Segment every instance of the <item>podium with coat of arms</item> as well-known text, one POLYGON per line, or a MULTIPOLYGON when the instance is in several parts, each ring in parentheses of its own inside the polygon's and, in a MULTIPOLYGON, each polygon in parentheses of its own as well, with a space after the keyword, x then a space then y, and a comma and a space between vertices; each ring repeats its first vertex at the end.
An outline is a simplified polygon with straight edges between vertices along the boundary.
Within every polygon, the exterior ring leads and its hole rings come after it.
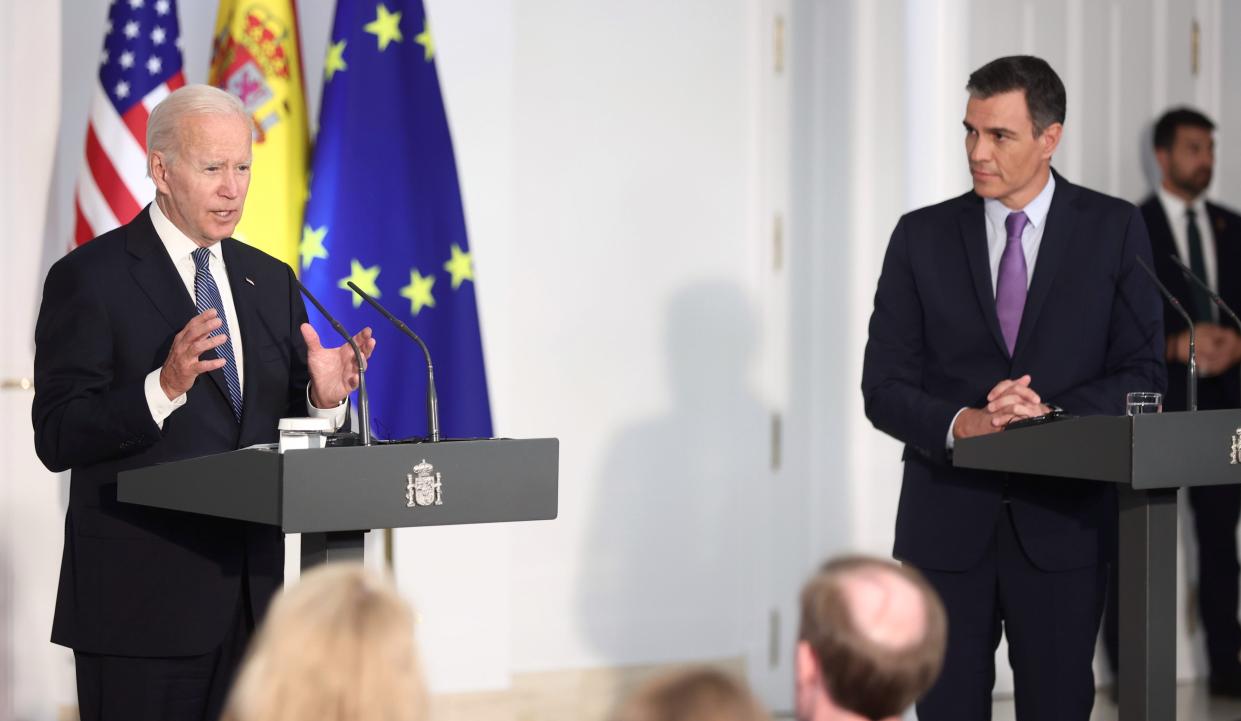
POLYGON ((371 529, 555 519, 558 511, 558 439, 488 439, 334 447, 279 451, 267 447, 251 448, 146 467, 119 474, 117 499, 124 502, 273 525, 288 533, 302 533, 301 568, 325 562, 362 559, 364 534, 371 529))
POLYGON ((958 441, 953 460, 958 467, 1076 479, 1083 483, 1114 483, 1118 492, 1118 588, 1109 591, 1119 595, 1119 721, 1158 721, 1175 718, 1176 648, 1177 495, 1178 487, 1241 483, 1241 410, 1143 414, 1130 417, 1082 417, 958 441))

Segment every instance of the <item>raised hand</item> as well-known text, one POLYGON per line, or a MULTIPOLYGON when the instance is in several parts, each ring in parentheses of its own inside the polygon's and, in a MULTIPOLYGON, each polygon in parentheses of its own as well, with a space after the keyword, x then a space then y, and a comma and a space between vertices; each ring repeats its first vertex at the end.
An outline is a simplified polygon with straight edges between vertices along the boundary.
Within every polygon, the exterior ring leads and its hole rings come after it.
MULTIPOLYGON (((355 355, 347 342, 329 349, 323 346, 317 333, 309 323, 303 323, 300 328, 308 350, 308 365, 311 378, 310 399, 314 406, 324 409, 337 407, 359 384, 359 369, 355 355)), ((371 328, 367 327, 352 337, 366 361, 372 355, 376 345, 371 328)))
POLYGON ((212 308, 192 318, 174 338, 168 355, 161 369, 159 378, 160 386, 170 401, 190 390, 198 375, 221 368, 226 364, 226 359, 199 360, 202 353, 220 346, 228 340, 227 335, 207 336, 222 325, 216 309, 212 308))

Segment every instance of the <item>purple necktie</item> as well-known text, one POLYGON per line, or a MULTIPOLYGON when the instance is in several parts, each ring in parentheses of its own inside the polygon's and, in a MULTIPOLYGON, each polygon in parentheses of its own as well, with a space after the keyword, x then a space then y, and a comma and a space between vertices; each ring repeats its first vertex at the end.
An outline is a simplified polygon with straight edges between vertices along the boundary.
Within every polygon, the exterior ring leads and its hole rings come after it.
POLYGON ((1029 219, 1024 212, 1010 213, 1006 219, 1007 241, 1000 261, 996 284, 996 311, 1004 338, 1011 357, 1014 350, 1026 298, 1028 277, 1026 262, 1021 240, 1023 231, 1029 219))

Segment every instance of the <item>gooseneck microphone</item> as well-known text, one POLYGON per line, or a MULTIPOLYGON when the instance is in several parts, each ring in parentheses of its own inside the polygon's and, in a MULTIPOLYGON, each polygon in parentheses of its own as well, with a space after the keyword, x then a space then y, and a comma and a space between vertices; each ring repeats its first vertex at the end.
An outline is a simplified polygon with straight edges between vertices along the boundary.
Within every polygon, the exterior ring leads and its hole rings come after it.
POLYGON ((1171 259, 1182 271, 1184 275, 1205 292, 1221 311, 1229 317, 1237 327, 1241 331, 1241 320, 1226 303, 1219 294, 1212 289, 1205 281, 1192 272, 1192 270, 1175 254, 1170 254, 1171 259))
POLYGON ((1202 279, 1193 273, 1191 269, 1175 254, 1171 254, 1170 257, 1173 261, 1182 271, 1185 276, 1205 292, 1214 303, 1241 329, 1241 320, 1217 293, 1202 279))
POLYGON ((351 281, 347 281, 348 286, 387 319, 391 323, 419 345, 425 356, 427 371, 427 409, 429 438, 430 442, 440 442, 440 437, 437 396, 432 361, 428 347, 423 340, 402 321, 389 311, 375 299, 361 289, 351 281))
POLYGON ((1140 255, 1135 257, 1138 263, 1168 302, 1186 322, 1189 330, 1189 346, 1187 384, 1187 398, 1189 411, 1197 411, 1197 373, 1195 333, 1193 320, 1185 310, 1182 305, 1159 280, 1140 255))
POLYGON ((372 439, 370 425, 368 396, 365 379, 365 360, 356 343, 345 329, 294 275, 293 279, 302 293, 329 322, 335 331, 343 337, 353 351, 359 368, 359 407, 362 442, 363 446, 372 446, 372 439))

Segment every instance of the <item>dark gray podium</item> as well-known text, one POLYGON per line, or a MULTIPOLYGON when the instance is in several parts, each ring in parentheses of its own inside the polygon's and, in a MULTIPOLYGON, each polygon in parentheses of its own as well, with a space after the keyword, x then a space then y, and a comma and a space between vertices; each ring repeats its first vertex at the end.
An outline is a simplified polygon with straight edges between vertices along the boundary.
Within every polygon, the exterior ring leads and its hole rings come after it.
POLYGON ((959 441, 954 452, 954 464, 961 467, 1064 477, 1119 484, 1119 541, 1120 721, 1161 721, 1175 718, 1175 649, 1177 489, 1183 486, 1241 484, 1241 410, 1223 410, 1142 415, 1134 417, 1086 417, 959 441))
POLYGON ((283 454, 267 449, 247 449, 147 467, 119 474, 117 496, 119 501, 273 525, 288 533, 302 533, 302 568, 332 560, 361 560, 364 534, 371 529, 555 519, 558 507, 558 439, 493 439, 291 450, 283 454))

